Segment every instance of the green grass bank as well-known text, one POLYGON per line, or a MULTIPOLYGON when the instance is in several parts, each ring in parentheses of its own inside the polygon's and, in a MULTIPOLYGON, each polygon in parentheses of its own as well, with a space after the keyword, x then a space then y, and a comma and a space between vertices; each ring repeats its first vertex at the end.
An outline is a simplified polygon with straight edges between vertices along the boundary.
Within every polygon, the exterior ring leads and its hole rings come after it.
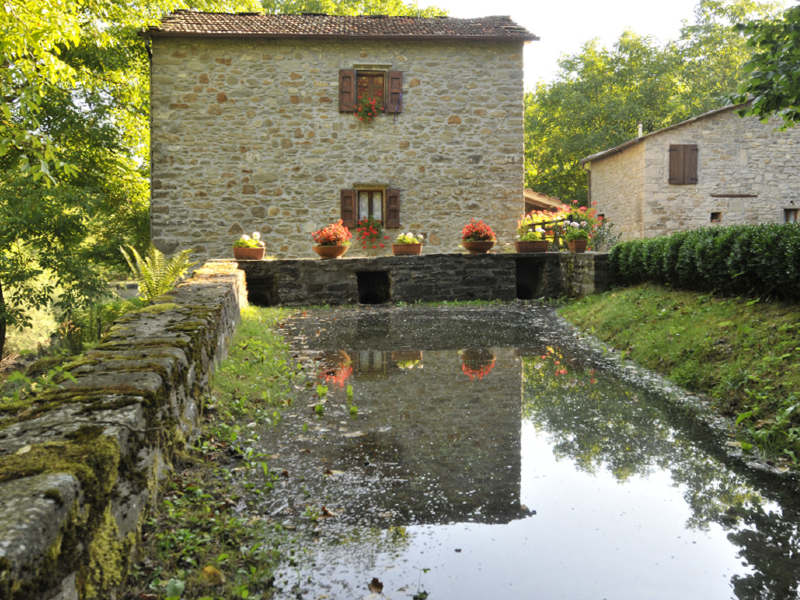
POLYGON ((735 298, 723 298, 701 293, 675 290, 650 283, 591 296, 572 302, 559 311, 569 321, 623 352, 623 356, 643 366, 666 375, 672 381, 693 392, 705 394, 720 413, 735 419, 743 450, 760 453, 769 462, 800 464, 800 306, 735 298))

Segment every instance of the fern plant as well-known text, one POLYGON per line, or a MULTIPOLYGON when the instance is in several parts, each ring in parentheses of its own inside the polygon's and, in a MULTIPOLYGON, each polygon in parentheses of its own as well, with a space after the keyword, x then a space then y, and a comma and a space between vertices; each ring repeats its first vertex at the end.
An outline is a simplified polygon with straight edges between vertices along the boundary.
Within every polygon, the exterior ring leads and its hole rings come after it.
POLYGON ((134 261, 122 246, 120 249, 130 268, 138 285, 139 296, 147 301, 151 301, 156 297, 172 289, 175 284, 195 263, 188 261, 192 250, 184 250, 168 258, 152 245, 143 259, 134 247, 128 245, 134 261))

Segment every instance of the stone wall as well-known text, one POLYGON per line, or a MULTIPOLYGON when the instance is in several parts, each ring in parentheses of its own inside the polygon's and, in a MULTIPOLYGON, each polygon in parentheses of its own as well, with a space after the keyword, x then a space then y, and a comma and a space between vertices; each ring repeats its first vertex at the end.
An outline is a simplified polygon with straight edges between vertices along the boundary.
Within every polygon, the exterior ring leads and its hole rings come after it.
POLYGON ((615 231, 621 233, 625 239, 636 239, 642 237, 642 210, 644 197, 645 159, 644 145, 640 143, 620 153, 611 156, 591 165, 591 202, 597 202, 595 208, 615 225, 615 231))
POLYGON ((785 132, 773 131, 782 123, 778 117, 762 124, 756 117, 740 118, 730 109, 654 135, 612 157, 592 163, 592 199, 598 201, 597 209, 625 232, 624 240, 639 237, 635 233, 638 227, 645 238, 710 225, 711 212, 721 213, 720 225, 770 223, 783 222, 784 209, 800 209, 800 131, 796 127, 785 132), (696 144, 698 148, 698 183, 694 185, 668 185, 669 149, 670 144, 696 144), (643 188, 626 189, 619 181, 627 177, 626 170, 637 173, 640 168, 642 148, 644 153, 644 177, 643 188), (641 212, 635 209, 638 202, 641 212))
POLYGON ((605 290, 608 286, 605 265, 607 254, 588 252, 583 254, 559 253, 470 255, 466 254, 439 254, 401 257, 345 258, 330 260, 239 261, 239 266, 246 274, 250 301, 262 305, 302 306, 327 304, 338 305, 362 303, 488 300, 503 300, 568 297, 578 297, 605 290))
MULTIPOLYGON (((232 40, 192 38, 157 38, 153 40, 152 77, 152 188, 151 223, 153 243, 164 252, 193 247, 199 259, 232 255, 231 244, 243 233, 262 232, 268 253, 283 258, 311 257, 311 232, 340 218, 340 190, 369 184, 401 190, 401 229, 386 231, 393 239, 401 230, 426 234, 428 252, 451 252, 459 245, 461 227, 473 217, 486 220, 503 241, 512 241, 524 203, 523 63, 521 42, 257 40, 232 40), (355 68, 402 71, 403 75, 403 111, 397 115, 379 115, 373 124, 360 124, 355 115, 338 112, 338 70, 355 68)), ((351 255, 388 254, 388 250, 352 248, 351 255)))
POLYGON ((63 366, 76 378, 37 396, 31 405, 15 413, 0 413, 0 600, 41 600, 114 599, 138 538, 145 508, 157 498, 158 482, 168 472, 173 452, 198 431, 199 405, 217 361, 223 360, 246 299, 243 273, 230 263, 220 263, 201 269, 169 295, 117 321, 101 345, 63 366))

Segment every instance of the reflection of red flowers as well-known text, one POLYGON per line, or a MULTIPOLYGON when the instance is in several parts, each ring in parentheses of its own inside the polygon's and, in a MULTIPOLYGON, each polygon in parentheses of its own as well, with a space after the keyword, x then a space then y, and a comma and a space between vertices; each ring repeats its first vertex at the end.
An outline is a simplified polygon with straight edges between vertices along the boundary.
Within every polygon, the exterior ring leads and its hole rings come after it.
POLYGON ((331 371, 323 373, 319 376, 324 379, 327 384, 336 384, 343 388, 344 388, 346 380, 348 379, 353 372, 353 367, 348 364, 338 368, 331 372, 331 371))
POLYGON ((496 363, 496 358, 494 353, 490 349, 480 348, 465 349, 461 352, 462 368, 462 372, 469 377, 471 381, 482 380, 494 367, 496 363))
POLYGON ((462 370, 470 379, 470 381, 481 380, 490 372, 491 372, 495 365, 496 360, 491 360, 493 361, 489 364, 476 369, 468 366, 466 364, 462 364, 462 370))

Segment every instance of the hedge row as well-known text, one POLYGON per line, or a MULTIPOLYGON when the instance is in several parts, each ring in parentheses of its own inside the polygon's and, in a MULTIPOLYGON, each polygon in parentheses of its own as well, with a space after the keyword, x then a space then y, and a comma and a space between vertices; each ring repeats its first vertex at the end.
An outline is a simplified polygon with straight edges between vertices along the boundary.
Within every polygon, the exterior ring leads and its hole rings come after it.
POLYGON ((631 285, 648 281, 699 291, 714 291, 729 295, 747 295, 757 297, 780 299, 796 302, 800 299, 800 224, 743 225, 702 228, 654 238, 624 242, 613 247, 607 264, 614 282, 620 285, 631 285))

